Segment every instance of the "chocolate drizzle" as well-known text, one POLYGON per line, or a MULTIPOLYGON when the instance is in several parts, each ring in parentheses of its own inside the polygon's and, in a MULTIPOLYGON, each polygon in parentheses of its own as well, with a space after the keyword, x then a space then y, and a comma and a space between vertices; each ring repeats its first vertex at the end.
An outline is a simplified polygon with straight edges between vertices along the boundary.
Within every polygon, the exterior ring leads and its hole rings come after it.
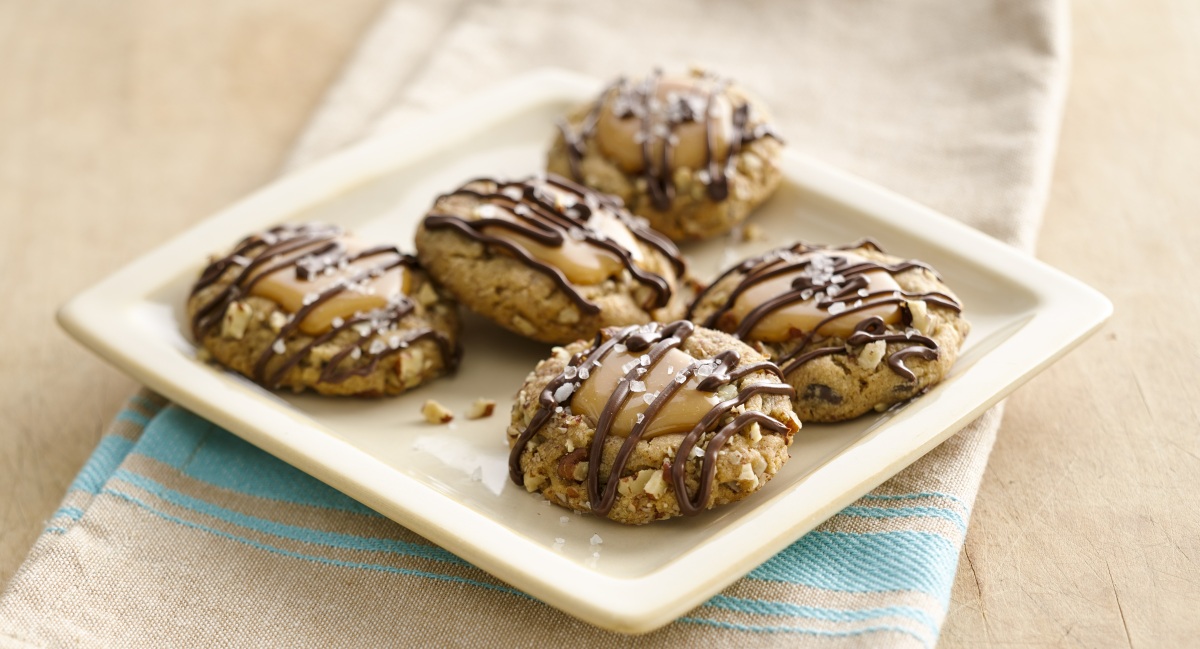
POLYGON ((890 333, 883 318, 862 312, 886 305, 897 305, 906 326, 913 323, 909 303, 917 301, 961 312, 961 305, 953 296, 939 292, 914 293, 901 290, 868 291, 867 273, 883 271, 891 275, 916 268, 935 273, 930 267, 918 261, 909 260, 890 264, 867 260, 852 259, 837 253, 865 249, 883 252, 873 241, 865 240, 842 247, 812 246, 800 243, 747 260, 727 270, 696 297, 688 314, 689 318, 710 290, 735 272, 743 276, 722 306, 705 319, 704 326, 726 329, 741 339, 749 339, 756 326, 769 315, 796 303, 812 301, 826 316, 806 331, 797 331, 798 338, 792 350, 776 359, 786 376, 808 362, 824 356, 849 353, 848 347, 860 347, 877 341, 907 344, 886 357, 889 368, 909 382, 917 377, 903 362, 911 356, 932 361, 940 355, 937 342, 912 328, 890 333), (796 274, 786 291, 757 305, 738 322, 731 322, 730 312, 741 295, 754 286, 774 278, 796 274), (861 319, 842 343, 803 351, 811 344, 824 338, 819 333, 824 325, 856 317, 861 319))
POLYGON ((489 227, 510 231, 546 247, 561 248, 568 237, 585 242, 592 247, 615 256, 635 280, 651 288, 654 296, 644 307, 648 309, 662 308, 669 303, 672 293, 671 284, 660 275, 643 269, 636 264, 629 249, 588 224, 594 213, 606 211, 617 219, 636 239, 663 254, 669 261, 678 277, 682 277, 687 268, 681 254, 670 240, 650 229, 624 209, 618 198, 596 192, 554 174, 513 181, 481 178, 470 181, 456 191, 439 196, 432 211, 423 224, 428 230, 453 229, 474 240, 502 249, 531 268, 548 276, 586 315, 599 313, 599 306, 585 299, 559 268, 536 258, 516 241, 484 232, 489 227), (472 196, 483 205, 506 211, 512 219, 487 217, 470 219, 437 211, 443 200, 455 196, 472 196))
POLYGON ((584 181, 580 164, 595 133, 602 112, 607 106, 619 120, 640 119, 640 128, 634 139, 640 147, 642 157, 641 174, 653 207, 660 212, 669 210, 675 198, 673 153, 678 141, 676 128, 682 124, 703 122, 705 138, 705 162, 695 177, 706 186, 706 194, 713 201, 724 201, 729 195, 728 178, 738 154, 746 144, 765 137, 783 141, 770 125, 762 124, 751 128, 751 107, 748 101, 735 105, 730 116, 732 132, 727 153, 722 159, 716 155, 719 112, 716 105, 729 85, 729 81, 706 74, 703 78, 714 86, 706 92, 696 85, 682 92, 670 92, 665 101, 658 97, 662 73, 657 70, 637 84, 622 77, 605 88, 577 128, 562 119, 558 123, 566 148, 570 171, 576 181, 584 181))
POLYGON ((311 313, 343 292, 362 286, 398 267, 417 268, 416 257, 402 253, 394 246, 382 245, 351 252, 345 245, 341 228, 322 224, 278 225, 265 232, 247 237, 229 255, 212 261, 204 270, 191 292, 193 296, 218 282, 232 271, 232 281, 211 299, 196 310, 192 323, 192 334, 199 341, 218 325, 231 304, 251 294, 256 284, 273 273, 294 269, 296 279, 302 282, 311 281, 320 276, 340 273, 345 276, 325 290, 308 294, 301 308, 287 317, 272 342, 255 361, 252 378, 268 388, 277 389, 287 372, 298 364, 315 348, 351 329, 356 337, 332 356, 323 367, 319 378, 320 382, 337 383, 354 376, 364 376, 373 372, 381 360, 398 353, 420 340, 430 340, 437 344, 448 367, 456 366, 460 352, 443 333, 424 328, 401 332, 394 327, 415 310, 415 303, 404 293, 386 296, 387 306, 344 318, 335 318, 329 328, 297 349, 287 349, 287 341, 311 313), (367 269, 351 268, 353 262, 378 259, 367 269))
MULTIPOLYGON (((632 385, 660 362, 670 350, 680 347, 693 332, 695 325, 688 321, 678 321, 665 325, 657 323, 601 331, 590 350, 573 355, 563 372, 549 382, 539 395, 539 407, 511 450, 509 466, 511 480, 523 485, 521 457, 527 445, 557 411, 570 407, 573 396, 612 352, 621 347, 632 353, 643 352, 643 361, 625 372, 601 411, 588 456, 587 490, 591 511, 605 516, 614 505, 621 475, 638 442, 646 438, 646 430, 682 389, 694 389, 715 394, 721 389, 754 372, 768 372, 782 378, 779 368, 771 362, 761 362, 739 367, 739 352, 727 350, 708 360, 697 360, 680 371, 676 379, 668 382, 653 399, 625 439, 615 458, 606 484, 601 485, 600 472, 606 439, 611 436, 613 423, 632 395, 632 385), (686 385, 694 378, 698 380, 694 388, 686 385)), ((794 389, 784 382, 752 384, 718 402, 685 434, 669 467, 670 482, 683 515, 693 515, 705 509, 712 494, 718 452, 731 436, 755 423, 768 433, 786 434, 792 427, 761 412, 751 411, 734 414, 730 412, 757 394, 794 395, 794 389), (686 483, 688 463, 694 447, 710 433, 701 461, 698 493, 689 494, 686 483)))

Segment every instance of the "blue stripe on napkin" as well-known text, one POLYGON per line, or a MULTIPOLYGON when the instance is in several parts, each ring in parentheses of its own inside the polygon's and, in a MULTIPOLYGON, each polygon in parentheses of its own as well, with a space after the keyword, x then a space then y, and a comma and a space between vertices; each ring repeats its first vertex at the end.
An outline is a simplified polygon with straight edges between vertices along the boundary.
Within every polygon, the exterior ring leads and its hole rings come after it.
MULTIPOLYGON (((168 522, 262 551, 337 568, 373 571, 460 584, 525 598, 524 594, 501 583, 437 546, 393 538, 332 531, 248 514, 138 472, 140 457, 206 486, 243 497, 310 507, 336 515, 379 516, 363 505, 190 412, 138 396, 117 416, 118 421, 141 428, 140 434, 106 435, 71 487, 67 499, 45 528, 47 534, 65 534, 87 517, 88 496, 107 497, 168 522)), ((677 622, 743 633, 850 637, 883 634, 880 639, 902 636, 930 648, 937 642, 938 626, 948 601, 969 511, 954 495, 934 492, 868 495, 817 530, 811 532, 748 574, 746 583, 779 584, 846 594, 909 592, 941 605, 936 615, 919 606, 867 606, 843 608, 805 605, 779 599, 719 594, 677 622), (888 527, 914 520, 940 522, 955 535, 888 527), (870 531, 846 532, 838 521, 868 523, 870 531)))

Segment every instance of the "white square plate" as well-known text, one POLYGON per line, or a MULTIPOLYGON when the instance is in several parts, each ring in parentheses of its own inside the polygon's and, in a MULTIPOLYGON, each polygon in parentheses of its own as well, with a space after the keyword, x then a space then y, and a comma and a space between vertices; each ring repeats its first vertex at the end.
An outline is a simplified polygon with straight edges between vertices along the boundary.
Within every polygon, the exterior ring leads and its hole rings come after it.
POLYGON ((1103 295, 1041 262, 900 196, 790 151, 783 157, 784 186, 751 220, 772 234, 770 241, 744 244, 733 237, 684 247, 696 276, 706 280, 734 259, 794 240, 837 244, 869 236, 893 254, 931 262, 961 297, 974 330, 949 379, 903 408, 837 425, 810 425, 797 434, 790 463, 759 493, 746 501, 693 517, 633 529, 593 517, 572 515, 568 526, 558 521, 565 512, 507 482, 505 432, 512 395, 548 347, 517 338, 480 319, 467 318, 464 361, 457 375, 392 400, 346 400, 269 393, 239 377, 196 361, 194 345, 184 336, 183 301, 209 254, 225 250, 246 234, 285 221, 318 220, 340 224, 367 239, 398 242, 407 249, 417 223, 435 196, 479 175, 518 176, 540 171, 556 117, 598 92, 598 81, 548 70, 523 77, 352 148, 257 192, 139 259, 70 301, 59 313, 61 325, 85 345, 158 392, 359 500, 519 589, 590 623, 621 632, 649 632, 688 611, 934 447, 1093 332, 1112 312, 1103 295), (473 422, 460 417, 452 429, 430 426, 418 414, 424 400, 433 398, 460 412, 480 396, 498 399, 497 415, 473 422), (587 539, 597 532, 604 539, 600 558, 587 539))

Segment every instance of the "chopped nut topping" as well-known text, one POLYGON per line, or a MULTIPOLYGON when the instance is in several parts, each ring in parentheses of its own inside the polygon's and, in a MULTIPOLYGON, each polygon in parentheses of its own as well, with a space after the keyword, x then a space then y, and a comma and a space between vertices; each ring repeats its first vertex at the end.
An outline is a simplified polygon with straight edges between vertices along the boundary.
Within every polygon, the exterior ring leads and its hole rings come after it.
POLYGON ((268 324, 272 331, 278 334, 288 322, 288 316, 281 311, 276 310, 272 312, 268 320, 268 324))
POLYGON ((423 406, 421 411, 426 421, 432 424, 446 424, 452 421, 454 417, 453 413, 440 403, 431 399, 426 401, 423 406))
POLYGON ((912 319, 912 325, 923 334, 928 335, 932 324, 929 319, 927 306, 924 301, 915 300, 905 302, 912 319))
POLYGON ((645 469, 640 471, 634 476, 628 476, 621 479, 618 485, 618 491, 621 495, 630 496, 635 496, 644 492, 646 485, 656 471, 652 469, 645 469))
POLYGON ((659 498, 667 491, 668 483, 664 478, 664 474, 662 470, 657 470, 651 476, 644 486, 645 492, 655 498, 659 498))
POLYGON ((547 479, 545 476, 535 475, 526 476, 523 481, 527 492, 533 492, 538 490, 545 483, 547 479))
POLYGON ((221 335, 225 338, 229 338, 237 340, 241 340, 252 315, 252 308, 247 304, 240 301, 233 301, 227 308, 223 318, 221 335))
POLYGON ((512 326, 520 333, 528 336, 533 335, 537 331, 533 324, 524 318, 518 315, 514 315, 512 319, 512 326))
POLYGON ((761 427, 758 422, 754 422, 748 427, 748 432, 750 439, 754 442, 759 442, 762 438, 761 427))
POLYGON ((886 352, 886 342, 881 339, 865 344, 856 359, 858 364, 865 370, 874 370, 879 364, 883 358, 886 352))
POLYGON ((579 312, 576 308, 568 307, 560 311, 557 315, 557 321, 562 324, 574 324, 580 321, 580 316, 579 312))
POLYGON ((752 489, 758 486, 759 482, 759 478, 755 473, 752 466, 749 464, 743 464, 737 480, 741 483, 749 483, 748 487, 752 489))
POLYGON ((429 283, 425 283, 421 287, 418 292, 417 298, 420 304, 427 307, 435 303, 440 299, 437 293, 429 283))

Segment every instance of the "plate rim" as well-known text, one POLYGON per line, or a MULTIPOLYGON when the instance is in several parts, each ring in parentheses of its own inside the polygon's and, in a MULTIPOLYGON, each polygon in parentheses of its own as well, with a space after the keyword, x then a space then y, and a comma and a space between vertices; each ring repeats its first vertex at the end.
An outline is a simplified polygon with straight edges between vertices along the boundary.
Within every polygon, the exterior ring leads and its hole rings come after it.
MULTIPOLYGON (((934 435, 900 413, 886 428, 917 441, 859 480, 822 476, 821 470, 755 508, 737 523, 648 574, 625 579, 593 571, 563 556, 536 547, 516 531, 441 494, 430 497, 430 490, 416 479, 379 461, 287 404, 276 404, 251 393, 239 394, 219 372, 193 373, 195 361, 181 357, 154 362, 138 356, 138 333, 129 321, 133 309, 162 286, 147 271, 168 260, 196 258, 197 269, 207 251, 228 247, 230 226, 238 225, 245 214, 271 214, 276 219, 363 184, 411 161, 454 145, 487 127, 544 103, 593 95, 601 80, 557 69, 535 70, 476 94, 432 115, 416 118, 272 182, 135 259, 66 302, 57 313, 58 323, 75 339, 135 379, 279 458, 309 473, 489 573, 538 599, 582 620, 621 633, 647 633, 680 617, 939 444, 1100 328, 1112 313, 1112 302, 1090 286, 966 225, 894 192, 790 149, 785 151, 785 165, 795 182, 955 255, 953 248, 941 245, 946 238, 972 247, 972 262, 1009 279, 1036 296, 1039 309, 1011 335, 956 380, 970 390, 970 377, 987 371, 1004 385, 967 410, 940 407, 934 435), (769 515, 796 502, 799 487, 811 478, 839 494, 811 513, 782 525, 769 515), (1022 351, 1032 362, 1006 366, 1000 352, 1020 342, 1032 348, 1022 351), (235 413, 200 395, 218 393, 252 408, 235 413), (916 232, 905 221, 935 224, 951 234, 931 238, 916 232), (708 572, 690 570, 697 563, 721 559, 719 568, 708 572), (428 137, 457 125, 457 138, 428 137), (768 539, 749 551, 740 543, 746 538, 768 539), (221 245, 204 247, 198 257, 196 241, 221 240, 221 245), (461 124, 485 113, 484 123, 461 129, 461 124), (487 537, 487 548, 466 539, 487 537), (287 425, 287 435, 271 432, 287 425), (521 566, 541 564, 537 571, 521 566)), ((841 452, 831 462, 841 464, 861 460, 864 439, 841 452)), ((253 227, 234 227, 234 238, 253 227)))

